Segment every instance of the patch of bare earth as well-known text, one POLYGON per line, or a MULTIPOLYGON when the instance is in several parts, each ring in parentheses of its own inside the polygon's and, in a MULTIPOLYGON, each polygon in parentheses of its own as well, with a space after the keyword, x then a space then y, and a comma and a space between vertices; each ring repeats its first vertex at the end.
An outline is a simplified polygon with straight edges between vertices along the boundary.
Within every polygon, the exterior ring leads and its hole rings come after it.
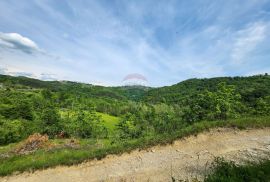
POLYGON ((203 175, 207 173, 211 162, 216 157, 221 157, 238 162, 242 162, 246 160, 253 161, 270 157, 270 128, 254 129, 240 131, 231 129, 217 129, 194 136, 175 141, 172 145, 162 146, 156 146, 149 149, 141 151, 135 150, 129 154, 125 153, 119 156, 113 155, 107 157, 99 161, 95 160, 69 167, 65 166, 61 166, 31 173, 26 173, 0 178, 0 181, 21 182, 42 182, 55 181, 59 182, 84 181, 137 181, 141 182, 146 181, 171 181, 172 177, 179 180, 190 180, 196 178, 202 181, 203 175))

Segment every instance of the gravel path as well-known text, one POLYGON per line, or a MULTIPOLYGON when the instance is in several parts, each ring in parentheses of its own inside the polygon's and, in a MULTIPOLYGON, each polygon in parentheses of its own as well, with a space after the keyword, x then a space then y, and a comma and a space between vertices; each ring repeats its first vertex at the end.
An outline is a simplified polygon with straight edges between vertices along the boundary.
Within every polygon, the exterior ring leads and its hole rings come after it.
POLYGON ((101 181, 137 181, 141 182, 146 181, 171 181, 172 176, 176 179, 189 180, 193 178, 203 179, 202 174, 205 174, 209 171, 208 168, 214 157, 221 156, 227 159, 239 162, 246 160, 257 160, 260 158, 270 158, 270 128, 264 129, 253 129, 240 131, 231 129, 216 129, 209 132, 202 133, 197 136, 192 136, 176 141, 172 145, 162 146, 156 146, 147 150, 139 151, 134 151, 129 154, 126 153, 119 156, 111 155, 99 161, 96 160, 69 167, 65 166, 61 166, 44 170, 37 171, 33 173, 26 173, 0 178, 0 181, 15 182, 47 182, 54 181, 58 182, 101 181))

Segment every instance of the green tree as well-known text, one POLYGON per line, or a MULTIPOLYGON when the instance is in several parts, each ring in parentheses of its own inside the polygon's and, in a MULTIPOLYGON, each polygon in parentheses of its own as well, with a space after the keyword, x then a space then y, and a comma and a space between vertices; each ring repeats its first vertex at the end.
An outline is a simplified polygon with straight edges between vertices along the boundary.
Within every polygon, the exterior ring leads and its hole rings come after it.
POLYGON ((264 115, 269 115, 270 111, 270 96, 268 96, 264 98, 260 98, 256 100, 255 105, 255 112, 254 112, 255 114, 264 115))
POLYGON ((65 131, 68 135, 83 138, 106 138, 108 134, 108 132, 105 126, 104 127, 104 122, 101 118, 101 117, 97 115, 94 107, 90 104, 87 110, 82 109, 86 106, 82 108, 78 107, 77 109, 73 110, 71 116, 69 113, 67 118, 65 118, 65 122, 62 124, 65 131))
POLYGON ((207 92, 206 98, 208 101, 210 105, 209 110, 210 108, 210 112, 209 112, 207 117, 210 119, 220 119, 225 120, 231 117, 236 117, 237 115, 237 110, 242 107, 242 105, 240 101, 241 97, 241 95, 240 94, 235 92, 235 87, 231 85, 227 85, 223 82, 218 84, 218 90, 215 92, 207 92))
POLYGON ((51 137, 53 137, 58 134, 61 130, 60 124, 59 123, 61 119, 56 109, 51 105, 43 109, 42 113, 41 114, 40 118, 42 125, 42 132, 50 136, 51 137))
POLYGON ((0 145, 8 144, 9 143, 16 142, 22 139, 23 135, 24 129, 22 122, 19 120, 9 120, 5 119, 2 117, 0 117, 0 145))
POLYGON ((117 126, 118 130, 119 130, 120 138, 123 139, 128 139, 137 138, 142 135, 142 131, 136 124, 136 116, 129 113, 125 115, 125 116, 120 122, 117 126))
POLYGON ((235 91, 235 87, 231 85, 227 85, 223 82, 218 84, 217 90, 212 92, 207 90, 199 94, 192 98, 189 107, 184 110, 184 114, 183 116, 184 120, 191 122, 203 120, 214 120, 216 119, 225 120, 229 118, 236 117, 241 110, 243 106, 240 101, 241 97, 241 95, 235 91))

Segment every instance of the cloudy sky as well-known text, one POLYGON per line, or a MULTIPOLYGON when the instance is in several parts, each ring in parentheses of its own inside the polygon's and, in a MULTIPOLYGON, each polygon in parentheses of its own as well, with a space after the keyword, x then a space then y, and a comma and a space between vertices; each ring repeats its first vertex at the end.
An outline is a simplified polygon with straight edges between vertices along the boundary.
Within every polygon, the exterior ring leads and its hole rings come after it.
POLYGON ((243 76, 264 73, 270 73, 270 0, 158 0, 95 0, 0 0, 0 74, 21 75, 47 80, 69 80, 106 85, 121 85, 124 77, 132 73, 138 73, 145 76, 151 86, 157 86, 170 85, 189 78, 200 78, 222 76, 243 76))

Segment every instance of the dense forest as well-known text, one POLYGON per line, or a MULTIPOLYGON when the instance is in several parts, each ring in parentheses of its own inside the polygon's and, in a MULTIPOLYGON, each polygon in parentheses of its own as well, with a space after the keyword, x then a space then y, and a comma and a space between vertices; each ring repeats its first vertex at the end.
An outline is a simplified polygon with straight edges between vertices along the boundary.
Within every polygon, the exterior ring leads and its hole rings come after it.
POLYGON ((191 124, 203 121, 224 121, 235 118, 253 116, 269 116, 270 110, 270 76, 266 74, 248 77, 224 77, 208 79, 190 79, 171 86, 156 88, 139 86, 105 87, 67 81, 44 81, 23 77, 15 77, 4 75, 0 75, 0 145, 21 141, 30 135, 36 133, 45 134, 52 138, 68 138, 72 137, 77 138, 82 138, 109 139, 113 142, 146 137, 153 136, 166 133, 169 134, 191 124), (113 117, 118 120, 113 124, 106 121, 106 117, 113 117))

